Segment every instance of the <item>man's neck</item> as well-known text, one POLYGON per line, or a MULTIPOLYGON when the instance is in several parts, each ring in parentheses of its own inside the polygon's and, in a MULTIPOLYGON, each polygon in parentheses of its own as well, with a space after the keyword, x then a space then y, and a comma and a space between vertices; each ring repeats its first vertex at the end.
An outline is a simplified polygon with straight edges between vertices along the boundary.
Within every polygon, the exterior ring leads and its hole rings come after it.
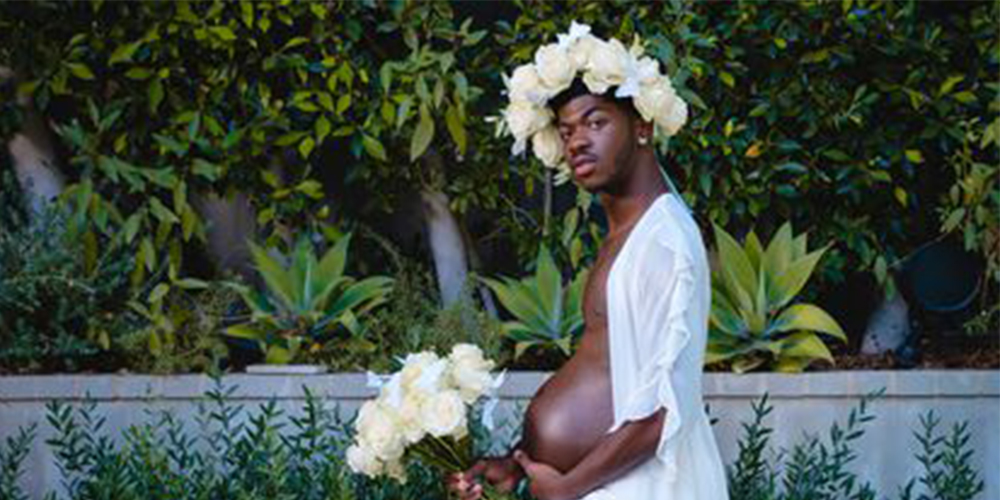
POLYGON ((617 192, 605 192, 600 194, 601 203, 607 216, 609 227, 609 235, 613 236, 623 230, 627 230, 636 223, 645 211, 659 196, 668 191, 659 166, 654 158, 637 165, 632 174, 621 190, 617 192))

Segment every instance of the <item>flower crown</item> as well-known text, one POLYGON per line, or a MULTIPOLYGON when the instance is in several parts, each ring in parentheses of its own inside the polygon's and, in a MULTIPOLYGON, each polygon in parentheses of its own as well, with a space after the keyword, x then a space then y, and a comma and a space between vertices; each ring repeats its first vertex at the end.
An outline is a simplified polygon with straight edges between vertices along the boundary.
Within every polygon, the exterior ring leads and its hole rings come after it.
POLYGON ((502 125, 516 138, 512 150, 514 154, 522 153, 530 139, 534 154, 548 167, 557 169, 567 177, 570 170, 563 154, 563 145, 555 123, 555 115, 548 105, 549 100, 570 87, 579 72, 589 92, 599 95, 605 94, 611 87, 617 87, 613 95, 618 98, 631 97, 635 108, 644 120, 653 122, 663 136, 673 136, 686 123, 688 112, 686 103, 677 95, 669 78, 660 72, 658 62, 650 57, 641 57, 643 50, 639 39, 628 49, 617 39, 603 40, 590 34, 591 27, 574 21, 568 33, 558 35, 557 42, 540 47, 535 53, 534 62, 517 67, 510 77, 503 75, 510 102, 503 114, 502 125))

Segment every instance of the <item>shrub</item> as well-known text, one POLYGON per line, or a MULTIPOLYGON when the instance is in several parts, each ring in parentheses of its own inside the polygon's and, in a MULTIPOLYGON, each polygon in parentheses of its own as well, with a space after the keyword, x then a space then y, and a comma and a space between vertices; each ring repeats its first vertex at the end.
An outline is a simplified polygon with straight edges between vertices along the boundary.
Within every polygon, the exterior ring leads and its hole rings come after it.
MULTIPOLYGON (((861 399, 857 407, 850 412, 845 425, 834 422, 824 442, 816 436, 806 436, 805 441, 795 444, 792 449, 775 453, 768 444, 775 429, 765 426, 764 421, 772 409, 766 395, 753 406, 754 418, 743 424, 744 433, 739 443, 738 459, 727 469, 731 500, 822 500, 831 499, 870 500, 887 497, 883 494, 877 495, 870 485, 862 482, 850 468, 859 458, 851 445, 864 435, 864 425, 876 418, 870 413, 869 403, 878 396, 878 392, 861 399)), ((969 446, 969 434, 965 423, 955 424, 948 438, 936 436, 934 429, 938 422, 932 411, 919 419, 924 433, 913 433, 923 448, 916 458, 924 467, 925 473, 917 480, 927 487, 927 493, 919 495, 919 500, 973 500, 983 489, 983 482, 970 463, 973 451, 969 446)), ((915 480, 911 480, 899 493, 900 500, 911 500, 915 480)))
POLYGON ((51 207, 39 214, 37 220, 11 229, 0 228, 0 366, 9 371, 74 371, 87 368, 110 370, 118 366, 116 361, 98 355, 111 352, 125 333, 141 324, 137 317, 128 313, 125 304, 131 295, 127 278, 133 268, 129 248, 114 240, 99 242, 92 232, 81 234, 73 229, 72 217, 58 208, 51 207))
POLYGON ((292 254, 273 257, 265 249, 251 245, 256 268, 267 288, 265 294, 246 287, 235 284, 252 313, 251 321, 226 328, 229 335, 257 341, 264 352, 268 363, 284 364, 307 358, 302 348, 317 351, 330 339, 337 328, 344 328, 353 336, 364 336, 365 332, 359 319, 386 301, 392 286, 392 280, 380 275, 357 280, 345 274, 350 234, 338 240, 320 259, 316 256, 312 243, 306 238, 300 239, 292 254))
MULTIPOLYGON (((414 463, 405 486, 386 478, 374 480, 351 474, 343 456, 350 443, 351 426, 308 391, 301 412, 287 414, 270 401, 251 413, 231 402, 237 387, 225 387, 218 379, 197 411, 195 431, 166 411, 149 412, 147 421, 124 429, 121 440, 112 440, 92 400, 75 407, 55 402, 47 404, 47 419, 54 432, 46 444, 52 448, 64 480, 68 500, 112 499, 117 500, 189 500, 209 498, 274 498, 302 500, 422 500, 445 497, 442 481, 432 471, 414 463)), ((873 419, 869 404, 877 393, 864 397, 843 424, 833 423, 825 440, 808 435, 789 450, 773 451, 769 443, 774 430, 764 423, 772 408, 766 395, 752 405, 754 417, 744 424, 737 460, 727 468, 731 500, 873 500, 881 497, 851 470, 859 458, 851 446, 864 435, 864 425, 873 419)), ((900 500, 974 500, 983 489, 983 481, 971 464, 968 427, 963 423, 955 424, 948 436, 939 436, 935 430, 940 420, 931 412, 921 418, 922 432, 914 433, 922 448, 917 457, 925 471, 898 492, 900 500), (915 483, 919 482, 927 491, 914 497, 915 483)), ((0 498, 20 500, 26 496, 16 483, 37 430, 33 424, 0 443, 0 498)), ((490 437, 481 426, 473 425, 480 451, 489 448, 490 437)))
POLYGON ((527 350, 534 347, 549 350, 556 350, 567 358, 571 356, 584 325, 582 305, 583 291, 587 275, 586 271, 580 271, 568 284, 563 285, 562 275, 548 249, 543 246, 539 250, 535 263, 536 270, 534 275, 519 280, 513 278, 483 279, 507 310, 513 315, 514 319, 503 324, 504 335, 515 344, 514 358, 518 358, 527 350))
POLYGON ((837 322, 822 309, 812 304, 792 303, 801 292, 828 247, 808 253, 806 234, 794 236, 791 224, 785 223, 765 247, 752 230, 742 246, 722 229, 716 226, 716 244, 718 251, 718 268, 713 273, 712 308, 710 318, 710 332, 705 364, 727 362, 735 372, 745 372, 761 366, 773 366, 777 371, 800 372, 817 359, 833 362, 832 355, 818 334, 822 333, 846 342, 846 337, 837 322))

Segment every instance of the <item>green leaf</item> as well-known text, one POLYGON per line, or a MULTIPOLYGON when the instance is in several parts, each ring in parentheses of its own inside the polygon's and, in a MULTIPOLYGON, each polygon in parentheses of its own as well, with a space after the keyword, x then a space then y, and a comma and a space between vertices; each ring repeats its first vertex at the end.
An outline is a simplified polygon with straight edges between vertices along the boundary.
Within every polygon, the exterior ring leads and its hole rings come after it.
POLYGON ((130 216, 122 227, 124 237, 126 243, 131 243, 134 239, 139 229, 143 213, 137 212, 130 216))
POLYGON ((760 271, 764 252, 763 247, 758 237, 752 229, 746 237, 744 244, 744 250, 750 263, 751 267, 759 273, 760 271))
POLYGON ((147 271, 152 272, 156 266, 157 254, 151 238, 148 236, 141 241, 141 249, 143 254, 145 267, 147 271))
POLYGON ((459 111, 457 106, 449 106, 445 116, 447 128, 461 155, 465 154, 467 144, 467 140, 465 128, 459 115, 459 111))
POLYGON ((207 29, 217 37, 225 41, 233 41, 237 38, 235 34, 229 27, 223 26, 214 26, 207 29))
POLYGON ((190 290, 203 290, 208 288, 209 284, 205 281, 192 278, 186 278, 175 281, 174 284, 180 288, 190 290))
POLYGON ((151 354, 155 357, 159 357, 162 353, 162 342, 157 332, 155 331, 150 331, 148 338, 148 347, 151 354))
POLYGON ((152 214, 159 220, 171 224, 179 224, 180 222, 179 218, 165 206, 162 203, 157 197, 151 197, 149 201, 152 214))
POLYGON ((311 137, 307 137, 299 143, 298 150, 303 159, 308 158, 314 149, 316 144, 314 139, 311 137))
POLYGON ((265 363, 269 364, 284 365, 290 363, 294 358, 292 350, 274 345, 269 345, 266 350, 265 363))
POLYGON ((963 206, 952 211, 948 216, 942 226, 942 231, 947 233, 955 230, 965 217, 966 213, 966 209, 963 206))
POLYGON ((775 332, 804 331, 810 331, 827 333, 847 343, 847 337, 837 322, 826 311, 812 304, 797 304, 791 306, 781 313, 775 323, 775 332))
POLYGON ((220 166, 200 158, 193 159, 192 172, 196 175, 203 177, 211 181, 216 181, 221 177, 222 171, 222 167, 220 166))
POLYGON ((905 155, 908 160, 913 163, 923 163, 924 159, 920 151, 913 149, 909 149, 905 151, 905 155))
POLYGON ((118 63, 131 61, 132 57, 141 44, 141 41, 137 41, 130 43, 124 44, 117 47, 108 60, 108 65, 112 66, 118 63))
POLYGON ((801 290, 810 277, 816 265, 826 250, 826 247, 806 255, 792 263, 785 272, 777 276, 775 283, 775 291, 773 298, 772 308, 780 308, 789 303, 801 290))
POLYGON ((973 92, 966 90, 950 95, 957 101, 963 104, 971 104, 976 102, 976 94, 972 93, 973 92))
POLYGON ((833 362, 833 357, 828 348, 817 335, 809 332, 797 332, 785 338, 780 341, 781 345, 780 358, 787 358, 823 359, 828 361, 833 362))
POLYGON ((249 322, 231 326, 226 329, 226 334, 233 337, 254 340, 263 340, 266 336, 265 332, 259 329, 249 322))
POLYGON ((721 81, 727 86, 731 88, 735 88, 735 80, 732 74, 726 71, 719 71, 719 76, 721 81))
POLYGON ((282 47, 281 51, 283 51, 305 44, 309 42, 309 38, 305 37, 295 37, 290 40, 282 47))
POLYGON ((323 256, 320 260, 311 281, 312 293, 315 297, 324 297, 330 293, 333 287, 339 283, 344 271, 346 264, 347 254, 351 239, 351 235, 347 234, 339 239, 323 256))
POLYGON ((784 274, 785 271, 793 260, 794 249, 793 246, 793 231, 790 223, 786 222, 779 229, 769 243, 764 253, 761 269, 765 276, 769 279, 773 279, 784 274))
POLYGON ((369 155, 381 161, 386 161, 387 159, 386 153, 382 143, 372 136, 364 135, 362 139, 362 143, 365 150, 369 155))
POLYGON ((541 303, 542 310, 550 327, 550 331, 558 330, 558 326, 561 321, 562 309, 562 284, 561 275, 547 247, 543 245, 539 250, 536 260, 537 270, 536 268, 535 282, 541 303))
POLYGON ((254 9, 253 2, 248 0, 240 1, 241 19, 246 27, 252 29, 254 22, 254 9))
POLYGON ((723 275, 727 278, 730 288, 733 292, 741 291, 747 294, 757 292, 757 274, 752 266, 748 256, 734 238, 718 225, 713 225, 715 229, 716 242, 719 254, 719 259, 723 266, 723 275))
POLYGON ((147 95, 149 103, 149 108, 150 112, 155 114, 164 97, 164 91, 162 81, 158 78, 153 80, 152 80, 147 88, 147 95))
POLYGON ((350 107, 351 103, 351 97, 350 93, 345 93, 338 98, 336 106, 336 113, 342 114, 350 107))
POLYGON ((365 279, 348 287, 326 311, 332 321, 345 312, 352 311, 356 314, 363 314, 384 303, 388 298, 393 281, 391 278, 375 276, 365 279))
POLYGON ((480 279, 491 289, 505 308, 528 327, 530 331, 545 333, 548 327, 544 314, 539 308, 539 302, 535 296, 520 283, 514 280, 508 279, 501 281, 485 278, 480 279))
POLYGON ((87 65, 80 63, 65 63, 68 68, 69 68, 71 73, 76 77, 83 80, 93 80, 95 77, 94 73, 91 70, 87 65))
POLYGON ((946 79, 940 86, 937 94, 939 98, 940 97, 951 92, 955 85, 963 81, 965 77, 961 75, 955 75, 946 79))
POLYGON ((411 108, 413 104, 413 99, 410 97, 405 97, 400 103, 396 113, 396 121, 395 126, 397 130, 402 127, 408 117, 411 108))
POLYGON ((320 118, 316 120, 315 127, 316 136, 318 141, 322 142, 329 134, 331 130, 331 124, 328 119, 324 116, 320 116, 320 118))
POLYGON ((308 196, 315 199, 320 199, 323 195, 323 189, 322 184, 317 181, 309 179, 311 180, 306 180, 296 185, 295 190, 299 191, 308 196))
POLYGON ((135 67, 128 70, 125 74, 126 78, 134 80, 141 81, 149 79, 153 75, 153 71, 148 68, 139 67, 135 67))
POLYGON ((296 303, 295 299, 297 295, 294 289, 290 273, 274 259, 268 254, 266 250, 251 242, 250 247, 256 268, 265 282, 271 294, 275 296, 282 301, 287 308, 292 309, 296 309, 296 303))
POLYGON ((152 290, 148 298, 148 303, 153 304, 163 301, 162 300, 170 290, 170 286, 165 283, 160 283, 152 290))
POLYGON ((425 153, 434 136, 435 130, 434 123, 426 106, 422 104, 420 112, 421 117, 412 137, 410 147, 410 160, 414 161, 425 153))

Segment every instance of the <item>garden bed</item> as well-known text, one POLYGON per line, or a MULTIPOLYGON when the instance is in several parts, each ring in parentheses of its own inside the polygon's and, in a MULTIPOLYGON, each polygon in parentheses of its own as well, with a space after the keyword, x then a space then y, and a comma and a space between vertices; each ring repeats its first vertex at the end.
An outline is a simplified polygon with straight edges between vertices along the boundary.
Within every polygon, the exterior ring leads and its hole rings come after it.
MULTIPOLYGON (((732 464, 738 455, 737 442, 744 437, 742 424, 753 419, 752 405, 766 393, 774 410, 763 422, 775 430, 771 444, 774 450, 790 448, 803 442, 806 432, 825 439, 833 421, 843 424, 863 396, 884 388, 884 393, 869 405, 875 420, 864 425, 865 435, 851 445, 858 458, 847 467, 884 495, 894 495, 897 487, 922 474, 919 462, 914 458, 921 450, 912 432, 920 430, 921 418, 931 411, 941 420, 940 433, 961 422, 967 422, 974 450, 971 463, 987 484, 980 499, 1000 498, 1000 478, 990 472, 1000 469, 1000 445, 995 438, 1000 432, 1000 372, 993 370, 958 370, 860 371, 793 374, 706 374, 703 388, 725 463, 732 464)), ((95 413, 107 419, 103 432, 115 438, 128 426, 150 420, 151 414, 143 410, 170 410, 192 431, 198 403, 205 403, 203 395, 217 387, 211 378, 201 375, 155 376, 119 375, 0 376, 0 440, 14 434, 18 428, 38 421, 40 428, 26 463, 23 482, 33 499, 62 483, 52 451, 42 444, 54 434, 45 422, 47 402, 58 401, 76 406, 89 399, 96 404, 95 413)), ((224 377, 221 384, 234 390, 226 399, 254 414, 261 404, 274 401, 277 409, 298 416, 306 399, 306 388, 329 408, 336 407, 345 418, 374 393, 363 374, 295 375, 260 375, 238 374, 224 377)), ((517 415, 547 376, 546 372, 511 373, 501 392, 500 420, 508 422, 507 431, 497 441, 509 441, 517 415)))

